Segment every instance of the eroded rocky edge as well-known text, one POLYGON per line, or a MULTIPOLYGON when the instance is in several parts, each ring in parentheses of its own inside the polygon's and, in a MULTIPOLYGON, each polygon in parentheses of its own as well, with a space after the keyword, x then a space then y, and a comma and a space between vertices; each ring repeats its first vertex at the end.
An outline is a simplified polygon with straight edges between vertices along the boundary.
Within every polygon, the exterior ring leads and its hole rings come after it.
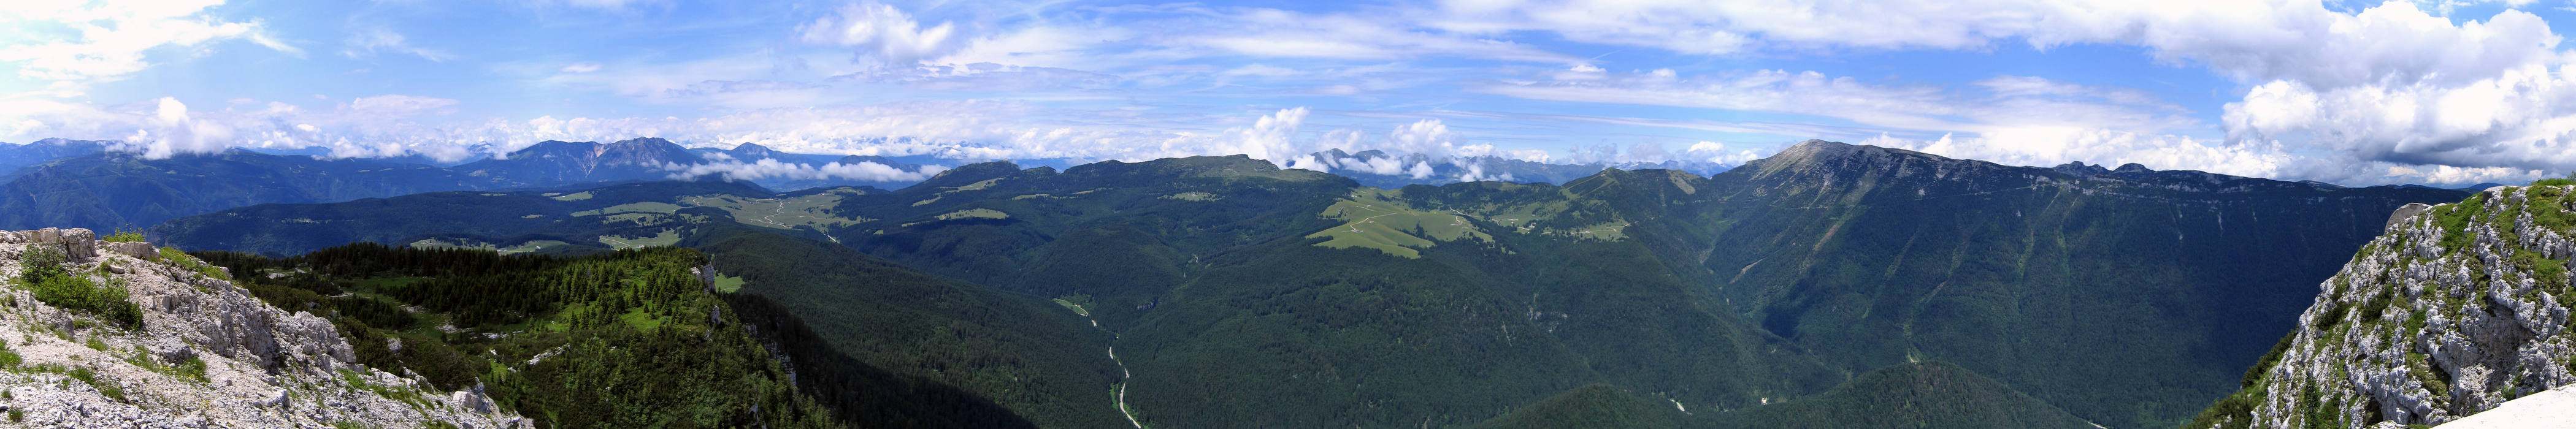
POLYGON ((39 303, 25 287, 0 287, 0 339, 24 361, 0 373, 9 418, 31 427, 117 427, 162 428, 233 427, 330 427, 353 424, 369 427, 436 427, 437 422, 462 428, 530 427, 528 420, 496 408, 487 396, 475 391, 439 392, 420 379, 374 370, 355 363, 352 348, 326 318, 274 308, 239 287, 168 261, 148 242, 101 242, 89 229, 0 232, 0 273, 14 278, 23 270, 22 259, 32 246, 62 246, 72 259, 63 268, 106 285, 120 282, 143 313, 143 328, 128 331, 90 316, 39 303), (176 369, 192 357, 204 361, 203 382, 176 369), (76 368, 87 368, 98 385, 68 376, 76 368), (110 397, 101 387, 122 390, 123 400, 110 397))
POLYGON ((2400 209, 2389 223, 2389 231, 2365 246, 2343 270, 2320 286, 2323 292, 2304 314, 2294 339, 2265 377, 2269 386, 2253 413, 2254 427, 2310 427, 2310 420, 2345 427, 2396 427, 2415 424, 2441 424, 2492 408, 2509 399, 2576 383, 2576 336, 2569 335, 2570 287, 2565 273, 2576 253, 2565 228, 2549 226, 2540 215, 2566 219, 2576 186, 2494 187, 2462 203, 2400 209), (2466 216, 2465 238, 2451 237, 2445 219, 2455 225, 2466 216))

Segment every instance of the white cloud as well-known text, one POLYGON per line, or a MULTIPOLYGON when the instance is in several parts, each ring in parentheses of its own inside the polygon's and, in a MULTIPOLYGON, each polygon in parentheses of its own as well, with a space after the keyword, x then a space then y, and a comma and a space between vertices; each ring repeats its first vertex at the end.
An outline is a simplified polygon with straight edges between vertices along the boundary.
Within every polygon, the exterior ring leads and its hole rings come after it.
POLYGON ((2004 76, 1979 82, 1985 93, 1948 91, 1938 87, 1874 85, 1848 77, 1832 77, 1819 73, 1770 70, 1687 76, 1665 69, 1636 73, 1618 73, 1576 80, 1497 82, 1472 90, 1516 97, 1546 100, 1672 106, 1811 115, 1842 119, 1870 126, 1933 131, 1974 130, 2005 126, 2079 126, 2151 131, 2162 131, 2197 127, 2182 109, 2136 91, 2087 87, 2031 77, 2004 76))
POLYGON ((1762 72, 1719 77, 1645 73, 1598 75, 1583 67, 1545 74, 1545 79, 1490 85, 1485 92, 1537 99, 1677 106, 1815 115, 1892 129, 1962 133, 1954 152, 2008 154, 2053 161, 2082 159, 2089 144, 2117 141, 2176 150, 2167 167, 2357 179, 2364 183, 2487 177, 2576 167, 2576 85, 2562 77, 2573 63, 2546 21, 2528 12, 2506 9, 2484 18, 2448 16, 2468 1, 2390 2, 2332 9, 2322 2, 2295 0, 2227 0, 2034 2, 1997 0, 1918 2, 1755 0, 1722 2, 1457 0, 1423 13, 1431 26, 1474 35, 1543 31, 1581 42, 1648 47, 1683 53, 1747 56, 1855 49, 1981 50, 2012 42, 2043 49, 2076 44, 2137 45, 2165 65, 2201 66, 2250 86, 2242 100, 2225 105, 2220 124, 2199 124, 2183 110, 2133 90, 2076 87, 2044 79, 2007 76, 1977 82, 1986 98, 1943 89, 1877 85, 1807 73, 1762 72), (2345 166, 2335 171, 2264 165, 2291 160, 2283 153, 2300 153, 2296 160, 2345 166), (2174 137, 2216 128, 2225 140, 2174 137))
POLYGON ((876 182, 903 182, 920 181, 944 171, 946 167, 933 165, 920 167, 914 171, 904 171, 898 168, 874 162, 864 161, 848 164, 833 162, 817 166, 786 163, 771 159, 762 159, 754 162, 722 161, 691 165, 665 164, 663 169, 674 171, 670 178, 684 180, 713 175, 728 180, 757 180, 775 177, 788 179, 811 180, 842 179, 876 182))
MULTIPOLYGON (((1245 154, 1252 158, 1276 161, 1283 164, 1293 164, 1292 160, 1311 152, 1309 145, 1296 144, 1293 140, 1295 133, 1310 111, 1305 106, 1281 110, 1274 114, 1261 117, 1251 127, 1231 129, 1227 133, 1234 142, 1232 150, 1224 153, 1245 154)), ((1288 168, 1298 168, 1291 165, 1281 165, 1288 168)))
MULTIPOLYGON (((11 27, 18 37, 0 42, 0 62, 18 63, 19 75, 28 79, 82 82, 111 81, 148 68, 147 52, 166 47, 196 47, 213 42, 239 39, 298 56, 303 52, 270 36, 262 23, 257 20, 236 22, 212 16, 205 11, 224 2, 220 0, 180 0, 154 3, 120 2, 22 1, 0 2, 0 26, 11 27)), ((79 93, 75 87, 57 87, 52 95, 67 96, 79 93)))
POLYGON ((2535 65, 2482 80, 2456 85, 2422 82, 2361 85, 2320 90, 2294 81, 2273 81, 2253 88, 2243 101, 2226 104, 2223 117, 2231 140, 2250 143, 2288 142, 2350 154, 2369 160, 2468 167, 2506 167, 2518 169, 2576 169, 2576 83, 2563 76, 2571 64, 2562 63, 2554 70, 2535 65))
POLYGON ((412 96, 395 94, 353 98, 349 104, 349 108, 360 113, 392 117, 403 117, 459 104, 457 100, 440 98, 412 96))
POLYGON ((559 71, 566 73, 587 73, 599 71, 604 66, 597 62, 579 62, 562 66, 559 71))
POLYGON ((1740 165, 1748 161, 1763 158, 1762 154, 1749 149, 1740 149, 1732 150, 1724 144, 1707 141, 1700 141, 1683 150, 1683 155, 1689 157, 1691 161, 1724 166, 1731 166, 1740 165))
POLYGON ((2148 2, 2113 0, 2038 2, 2007 0, 1892 2, 1856 0, 1753 0, 1712 2, 1677 0, 1452 0, 1422 14, 1430 26, 1476 35, 1541 30, 1581 42, 1649 47, 1684 53, 1730 55, 1829 48, 1898 49, 1988 49, 1998 43, 2024 43, 2044 48, 2085 42, 2147 46, 2158 58, 2176 63, 2199 62, 2252 81, 2286 78, 2337 86, 2391 76, 2407 79, 2439 75, 2478 75, 2557 54, 2545 23, 2529 13, 2507 10, 2486 21, 2453 25, 2448 19, 2426 14, 2412 4, 2394 1, 2352 13, 2336 12, 2313 0, 2183 0, 2148 2))
POLYGON ((1421 154, 1436 157, 1448 157, 1456 147, 1458 138, 1440 119, 1425 119, 1406 125, 1399 126, 1390 132, 1384 148, 1405 153, 1421 154))
POLYGON ((348 58, 361 58, 387 52, 413 55, 434 62, 443 62, 455 58, 454 54, 441 50, 423 48, 411 45, 405 36, 382 26, 370 26, 352 30, 350 35, 343 42, 344 48, 341 53, 348 58))
POLYGON ((111 150, 139 153, 146 158, 159 159, 181 154, 217 152, 232 146, 232 129, 216 122, 192 119, 185 104, 171 98, 165 97, 158 100, 150 116, 144 123, 144 127, 123 138, 120 143, 112 146, 111 150))
POLYGON ((832 14, 800 26, 797 30, 803 42, 855 48, 860 57, 873 59, 886 66, 908 66, 929 58, 944 56, 963 48, 967 40, 954 25, 945 22, 925 28, 909 14, 897 8, 871 0, 845 5, 832 14))

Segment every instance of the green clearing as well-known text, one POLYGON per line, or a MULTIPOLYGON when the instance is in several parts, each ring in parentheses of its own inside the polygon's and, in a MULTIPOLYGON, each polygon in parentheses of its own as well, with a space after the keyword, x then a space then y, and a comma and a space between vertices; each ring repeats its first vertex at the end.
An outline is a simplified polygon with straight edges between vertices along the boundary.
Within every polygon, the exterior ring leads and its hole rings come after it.
POLYGON ((1214 194, 1205 192, 1186 192, 1158 197, 1162 199, 1166 199, 1192 201, 1213 201, 1223 198, 1214 194))
POLYGON ((1082 306, 1061 298, 1054 298, 1052 301, 1073 311, 1088 318, 1090 315, 1089 311, 1082 306))
POLYGON ((514 254, 534 252, 550 246, 555 246, 571 244, 563 241, 553 240, 535 240, 508 246, 500 246, 494 243, 468 240, 430 239, 424 239, 408 243, 406 247, 414 249, 428 250, 445 249, 472 249, 496 251, 502 254, 514 254))
POLYGON ((951 192, 960 191, 970 191, 987 189, 996 184, 1005 178, 993 178, 954 188, 951 192))
POLYGON ((672 246, 679 242, 681 235, 672 230, 663 230, 650 237, 632 237, 612 235, 598 237, 602 243, 609 244, 615 249, 620 250, 660 246, 672 246))
POLYGON ((862 194, 855 191, 834 190, 835 191, 784 199, 751 198, 731 195, 713 195, 685 197, 680 202, 695 207, 710 207, 724 210, 742 224, 759 227, 792 230, 801 227, 811 227, 828 232, 835 229, 872 221, 866 218, 845 218, 832 215, 830 211, 846 197, 862 194))
POLYGON ((457 240, 453 241, 442 239, 423 239, 406 244, 408 248, 425 250, 444 249, 454 249, 458 248, 491 250, 495 248, 492 244, 477 241, 457 240))
POLYGON ((563 201, 575 201, 586 200, 594 197, 595 196, 592 192, 584 191, 575 193, 550 197, 556 200, 563 201))
POLYGON ((619 320, 639 331, 652 331, 659 328, 664 323, 664 319, 655 315, 646 313, 640 308, 619 315, 619 320))
POLYGON ((981 208, 976 208, 941 214, 929 221, 907 223, 901 226, 908 227, 919 224, 941 221, 964 219, 1007 219, 1011 217, 1006 213, 994 210, 981 208))
POLYGON ((1418 248, 1432 247, 1439 241, 1453 241, 1470 239, 1491 242, 1492 236, 1469 224, 1464 217, 1455 214, 1417 210, 1388 198, 1400 196, 1400 190, 1363 189, 1335 203, 1318 215, 1322 217, 1346 222, 1326 230, 1310 234, 1306 238, 1330 238, 1316 246, 1335 248, 1361 247, 1378 250, 1403 258, 1420 258, 1418 248))
POLYGON ((647 213, 670 214, 686 207, 669 203, 649 201, 623 204, 592 210, 574 212, 573 216, 591 216, 628 213, 647 213))
POLYGON ((669 215, 654 213, 619 213, 605 216, 603 223, 633 223, 640 226, 647 226, 661 223, 668 219, 669 215))
POLYGON ((722 293, 730 293, 738 291, 746 284, 746 280, 738 276, 734 276, 718 274, 715 278, 713 286, 716 291, 722 293))
POLYGON ((498 252, 505 255, 522 253, 535 252, 549 246, 554 246, 570 244, 566 242, 554 240, 534 240, 515 245, 497 249, 498 252))

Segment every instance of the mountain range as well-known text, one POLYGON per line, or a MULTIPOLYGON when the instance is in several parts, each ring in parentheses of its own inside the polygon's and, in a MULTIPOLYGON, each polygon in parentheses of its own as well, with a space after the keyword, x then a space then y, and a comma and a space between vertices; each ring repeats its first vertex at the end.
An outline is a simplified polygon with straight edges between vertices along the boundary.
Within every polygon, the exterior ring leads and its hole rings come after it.
MULTIPOLYGON (((614 182, 668 180, 689 168, 715 165, 702 154, 664 140, 647 138, 607 143, 546 141, 497 157, 444 167, 395 159, 325 158, 307 155, 282 155, 240 150, 155 159, 105 149, 103 142, 48 140, 26 145, 0 145, 0 160, 29 163, 6 176, 0 187, 0 228, 77 227, 103 230, 143 228, 176 217, 256 204, 333 202, 441 191, 539 188, 614 182)), ((834 185, 904 185, 916 180, 875 181, 817 174, 789 175, 704 176, 703 180, 731 180, 794 188, 834 185)), ((779 156, 756 145, 744 145, 735 160, 753 156, 794 161, 779 168, 814 170, 814 165, 854 165, 873 161, 887 173, 918 172, 925 167, 870 157, 844 157, 834 163, 779 156)))
POLYGON ((338 203, 253 206, 170 220, 149 234, 176 247, 290 255, 351 241, 569 255, 661 244, 702 248, 747 291, 807 324, 855 364, 933 380, 996 402, 1042 427, 1088 427, 1128 419, 1166 427, 1504 424, 1552 409, 1650 405, 1684 414, 1640 419, 1717 426, 1754 421, 1830 426, 1883 391, 1994 399, 1952 404, 1986 422, 2091 422, 2113 427, 2176 426, 2237 386, 2238 376, 2286 331, 2297 311, 2399 205, 2458 201, 2467 191, 2397 186, 2357 188, 2125 166, 2014 167, 1884 148, 1813 141, 1711 176, 1668 170, 1605 170, 1561 184, 1481 182, 1377 188, 1350 179, 1236 156, 1026 168, 1004 162, 963 165, 904 188, 832 187, 779 194, 743 184, 669 182, 536 190, 444 192, 338 203), (900 340, 908 328, 971 334, 954 341, 900 340), (939 294, 879 290, 895 284, 943 285, 939 294), (933 307, 954 317, 882 316, 933 307), (962 361, 974 370, 930 370, 962 361), (903 296, 955 296, 917 303, 903 296))

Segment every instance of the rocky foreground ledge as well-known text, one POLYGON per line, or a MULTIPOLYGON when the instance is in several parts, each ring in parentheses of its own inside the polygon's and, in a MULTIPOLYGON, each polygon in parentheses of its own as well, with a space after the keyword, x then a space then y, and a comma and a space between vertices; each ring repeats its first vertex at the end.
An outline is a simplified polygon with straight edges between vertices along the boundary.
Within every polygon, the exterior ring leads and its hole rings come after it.
POLYGON ((355 363, 352 348, 329 321, 313 315, 274 308, 227 280, 227 273, 182 254, 142 242, 103 242, 90 229, 50 229, 0 232, 0 273, 10 280, 0 290, 0 340, 8 350, 0 355, 0 423, 40 427, 196 428, 203 427, 424 427, 503 428, 532 426, 526 419, 495 409, 489 398, 475 391, 439 392, 418 378, 377 371, 355 363), (117 289, 136 307, 121 307, 108 297, 86 301, 66 299, 58 286, 40 301, 39 286, 21 279, 33 267, 28 259, 48 260, 59 253, 61 277, 88 280, 96 296, 112 296, 117 289), (139 309, 139 328, 129 322, 138 318, 98 307, 139 309))

